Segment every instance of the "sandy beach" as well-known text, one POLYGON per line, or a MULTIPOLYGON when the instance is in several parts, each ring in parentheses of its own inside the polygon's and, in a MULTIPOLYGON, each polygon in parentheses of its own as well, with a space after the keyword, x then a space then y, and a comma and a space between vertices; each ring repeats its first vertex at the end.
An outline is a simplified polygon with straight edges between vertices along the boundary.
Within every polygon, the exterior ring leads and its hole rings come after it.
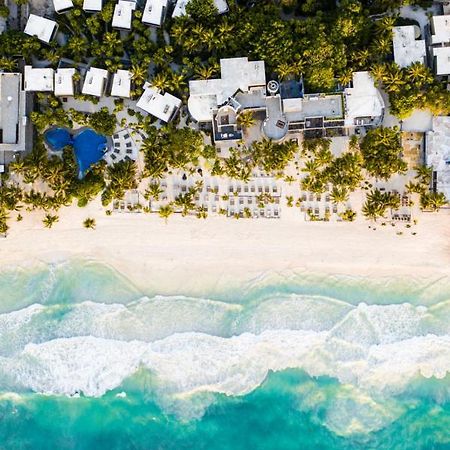
POLYGON ((100 205, 94 202, 86 208, 64 208, 59 213, 60 220, 51 230, 42 226, 43 212, 27 213, 21 222, 12 221, 7 239, 0 239, 0 267, 66 260, 70 258, 91 258, 111 265, 138 285, 153 288, 165 294, 177 293, 196 294, 207 285, 213 290, 220 290, 242 282, 248 282, 267 273, 311 272, 373 277, 410 276, 435 279, 450 274, 450 211, 442 211, 437 214, 422 214, 417 225, 407 228, 403 225, 376 226, 376 231, 369 227, 369 222, 349 223, 308 223, 288 215, 278 220, 239 220, 214 217, 204 220, 188 217, 172 216, 167 223, 156 215, 140 214, 115 214, 107 217, 100 205), (95 230, 84 229, 81 222, 88 217, 95 217, 97 225, 95 230))

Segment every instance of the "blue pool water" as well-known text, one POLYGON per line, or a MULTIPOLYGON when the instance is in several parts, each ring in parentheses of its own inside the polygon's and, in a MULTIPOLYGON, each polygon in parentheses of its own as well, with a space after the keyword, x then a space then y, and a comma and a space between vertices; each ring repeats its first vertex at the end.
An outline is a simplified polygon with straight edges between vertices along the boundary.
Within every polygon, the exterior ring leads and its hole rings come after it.
POLYGON ((94 130, 87 128, 73 136, 66 128, 54 128, 45 133, 45 140, 52 150, 58 151, 69 145, 73 146, 79 170, 79 177, 82 178, 92 165, 101 160, 106 149, 107 142, 106 137, 95 132, 94 130))

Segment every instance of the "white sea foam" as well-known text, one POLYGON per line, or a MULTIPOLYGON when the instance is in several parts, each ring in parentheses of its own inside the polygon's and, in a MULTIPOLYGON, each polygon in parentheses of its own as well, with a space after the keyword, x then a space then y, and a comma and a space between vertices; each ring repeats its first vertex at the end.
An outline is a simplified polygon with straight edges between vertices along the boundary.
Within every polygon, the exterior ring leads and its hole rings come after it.
POLYGON ((375 429, 396 416, 385 411, 380 417, 378 409, 383 407, 378 398, 388 399, 404 391, 410 383, 420 376, 442 378, 450 371, 450 323, 445 327, 441 321, 435 330, 430 309, 407 304, 382 306, 361 304, 356 307, 321 297, 295 296, 280 296, 246 307, 207 300, 180 297, 143 299, 128 305, 108 305, 86 302, 58 311, 59 306, 47 307, 35 305, 18 312, 0 315, 0 343, 4 338, 16 346, 14 351, 4 352, 0 360, 0 387, 13 385, 44 393, 98 396, 118 387, 141 368, 148 369, 155 377, 154 389, 163 407, 182 414, 195 410, 197 414, 215 398, 207 393, 223 393, 227 395, 244 395, 259 386, 270 372, 299 367, 312 376, 328 375, 357 390, 359 400, 344 398, 327 412, 329 427, 339 433, 357 433, 361 428, 375 429), (351 401, 359 415, 353 421, 339 413, 351 401))

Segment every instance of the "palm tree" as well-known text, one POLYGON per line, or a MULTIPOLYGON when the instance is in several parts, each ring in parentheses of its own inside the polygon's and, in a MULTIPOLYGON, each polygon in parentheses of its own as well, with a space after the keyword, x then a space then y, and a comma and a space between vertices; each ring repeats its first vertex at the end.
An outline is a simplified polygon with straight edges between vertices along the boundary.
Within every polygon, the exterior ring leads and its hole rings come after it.
POLYGON ((429 69, 426 66, 419 62, 415 62, 408 67, 407 70, 408 75, 413 82, 425 84, 433 82, 433 76, 429 69))
POLYGON ((172 73, 172 76, 169 83, 170 87, 173 91, 178 92, 183 91, 187 86, 185 75, 181 73, 174 73, 176 72, 172 73))
POLYGON ((386 55, 390 53, 391 53, 392 41, 393 40, 386 38, 388 37, 380 37, 373 42, 371 47, 371 51, 375 54, 386 55))
POLYGON ((396 21, 396 17, 392 16, 385 16, 380 19, 376 21, 376 26, 378 33, 383 34, 387 32, 391 32, 393 27, 394 27, 396 21))
POLYGON ((105 50, 105 52, 107 56, 111 56, 115 54, 122 46, 122 42, 117 32, 106 32, 103 36, 102 46, 105 50))
POLYGON ((13 171, 18 174, 22 173, 22 172, 25 167, 25 163, 23 159, 19 158, 16 159, 16 160, 10 163, 9 167, 10 171, 13 171))
POLYGON ((163 91, 170 87, 171 83, 168 74, 165 72, 160 72, 154 76, 151 82, 152 86, 153 86, 163 91))
POLYGON ((189 29, 182 21, 177 20, 174 24, 171 29, 171 34, 175 41, 182 42, 188 33, 189 29))
POLYGON ((364 49, 362 50, 356 51, 354 55, 355 60, 358 64, 361 67, 365 66, 370 56, 370 53, 368 49, 364 49))
POLYGON ((405 188, 407 193, 419 193, 421 190, 420 185, 419 187, 418 183, 414 183, 413 181, 409 181, 409 182, 405 184, 405 188))
POLYGON ((234 25, 230 23, 229 22, 227 18, 225 18, 219 25, 218 27, 219 35, 222 40, 227 39, 234 29, 234 25))
POLYGON ((346 86, 350 84, 353 78, 353 72, 351 68, 347 68, 340 74, 339 78, 339 82, 344 86, 346 86))
POLYGON ((174 202, 175 206, 180 207, 182 210, 182 215, 185 216, 192 210, 195 208, 195 204, 193 200, 193 192, 189 192, 185 193, 181 193, 175 198, 174 202))
POLYGON ((308 172, 312 175, 316 174, 319 168, 320 168, 320 164, 316 159, 312 159, 306 161, 303 168, 302 169, 303 172, 308 172))
POLYGON ((52 228, 53 224, 59 221, 59 217, 56 215, 46 214, 46 215, 42 222, 46 228, 52 228))
POLYGON ((444 206, 448 203, 444 194, 435 192, 431 192, 427 193, 423 193, 420 198, 421 209, 430 209, 434 211, 439 211, 440 208, 444 206))
POLYGON ((158 201, 160 196, 164 191, 158 182, 151 182, 146 190, 144 195, 146 199, 153 199, 154 201, 158 201))
POLYGON ((357 213, 351 209, 349 209, 351 208, 347 209, 342 213, 338 215, 345 221, 352 222, 355 220, 357 213))
POLYGON ((131 70, 131 78, 137 86, 142 86, 144 83, 146 79, 148 74, 147 71, 147 67, 146 67, 142 65, 132 65, 131 70))
POLYGON ((292 63, 292 71, 293 75, 297 76, 301 76, 303 73, 305 69, 305 63, 303 60, 299 59, 292 63))
POLYGON ((384 64, 380 63, 379 64, 375 64, 371 67, 370 71, 374 78, 378 83, 382 83, 386 75, 387 71, 386 67, 384 64))
POLYGON ((430 184, 433 170, 432 168, 425 165, 415 166, 416 174, 415 178, 419 180, 421 184, 428 185, 430 184))
POLYGON ((196 217, 200 219, 200 218, 205 219, 206 219, 208 215, 208 211, 206 207, 202 205, 197 208, 197 212, 196 217))
POLYGON ((293 69, 291 65, 285 62, 279 64, 275 70, 276 74, 277 74, 279 79, 281 80, 285 80, 289 78, 289 77, 293 75, 293 69))
POLYGON ((14 59, 6 57, 1 57, 0 60, 0 69, 2 69, 7 72, 11 72, 16 70, 17 68, 17 63, 14 59))
POLYGON ((209 79, 216 75, 216 68, 213 66, 207 66, 201 65, 195 69, 195 72, 199 79, 209 79))
POLYGON ((363 206, 362 211, 363 215, 368 219, 375 221, 384 214, 384 211, 381 211, 378 205, 374 204, 375 203, 370 203, 366 201, 366 202, 363 206))
POLYGON ((406 83, 402 76, 402 73, 400 69, 396 64, 392 64, 385 76, 383 82, 388 92, 398 92, 406 83))
POLYGON ((7 214, 6 210, 2 209, 0 209, 0 234, 7 236, 6 235, 6 234, 9 228, 7 221, 9 218, 8 214, 7 214))
POLYGON ((168 218, 172 215, 174 211, 172 206, 169 204, 165 205, 162 205, 159 210, 159 215, 160 217, 165 219, 166 223, 167 223, 168 218))
POLYGON ((96 223, 95 219, 91 218, 88 218, 83 221, 83 226, 88 229, 95 229, 96 225, 96 223))
POLYGON ((192 27, 192 32, 198 39, 202 41, 202 38, 205 34, 206 29, 200 24, 198 22, 196 25, 192 27))
POLYGON ((343 203, 347 201, 349 197, 349 195, 348 191, 345 187, 341 186, 333 186, 333 187, 330 193, 330 197, 333 203, 336 204, 343 203))
POLYGON ((250 128, 251 127, 255 124, 255 120, 253 112, 250 110, 244 110, 237 116, 237 121, 241 128, 246 129, 250 128))

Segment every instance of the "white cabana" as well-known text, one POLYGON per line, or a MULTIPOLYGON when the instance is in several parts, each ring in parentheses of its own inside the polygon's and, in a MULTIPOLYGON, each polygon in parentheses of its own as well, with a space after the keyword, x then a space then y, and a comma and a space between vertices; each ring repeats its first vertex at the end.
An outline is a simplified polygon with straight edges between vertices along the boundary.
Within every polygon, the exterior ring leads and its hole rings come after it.
POLYGON ((97 97, 101 97, 103 95, 108 77, 108 73, 107 70, 93 67, 91 67, 86 74, 84 82, 82 89, 82 93, 88 95, 92 95, 97 97))
POLYGON ((159 89, 153 87, 147 82, 144 87, 145 91, 137 103, 136 106, 150 114, 165 122, 170 122, 174 117, 176 113, 181 106, 182 103, 180 99, 168 93, 161 94, 159 89))
POLYGON ((160 27, 164 21, 167 9, 168 4, 168 0, 147 0, 143 12, 142 18, 142 22, 149 25, 160 27))
POLYGON ((50 68, 34 68, 31 66, 25 66, 24 71, 24 90, 31 92, 53 92, 54 82, 54 70, 50 68))
POLYGON ((98 12, 102 10, 102 0, 84 0, 83 3, 83 10, 87 12, 91 12, 93 13, 98 12))
POLYGON ((53 0, 53 2, 54 8, 57 13, 62 13, 67 11, 73 8, 74 5, 73 4, 72 0, 53 0))
POLYGON ((55 96, 74 96, 74 82, 73 77, 76 71, 74 68, 61 68, 56 70, 55 75, 54 86, 54 90, 55 96))
POLYGON ((30 14, 25 28, 24 33, 31 36, 36 36, 40 40, 46 43, 50 42, 54 36, 58 27, 56 22, 34 14, 30 14))
POLYGON ((128 98, 130 97, 131 85, 131 75, 130 71, 126 70, 118 70, 114 75, 111 90, 111 96, 117 97, 128 98))
POLYGON ((133 1, 123 0, 119 0, 115 7, 112 22, 112 27, 124 30, 131 30, 132 14, 136 7, 136 3, 133 1))

